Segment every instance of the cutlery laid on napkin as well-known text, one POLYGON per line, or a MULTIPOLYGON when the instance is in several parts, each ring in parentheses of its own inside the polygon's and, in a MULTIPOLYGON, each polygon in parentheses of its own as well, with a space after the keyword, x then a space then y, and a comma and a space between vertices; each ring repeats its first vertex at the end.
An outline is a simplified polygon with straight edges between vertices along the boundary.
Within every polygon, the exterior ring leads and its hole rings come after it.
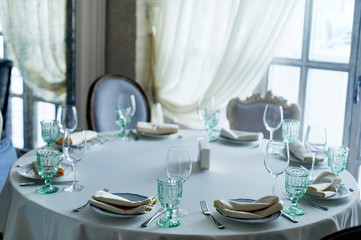
POLYGON ((100 208, 114 213, 126 215, 137 214, 142 214, 146 213, 152 209, 157 202, 156 198, 154 196, 143 199, 145 200, 134 201, 127 199, 117 195, 100 190, 93 195, 88 201, 88 203, 100 208))
POLYGON ((263 139, 263 133, 261 132, 250 132, 244 131, 232 130, 224 128, 222 128, 220 134, 220 136, 230 139, 234 140, 243 141, 257 141, 263 139))
MULTIPOLYGON (((70 135, 70 144, 73 145, 78 145, 76 144, 82 143, 83 139, 82 132, 76 132, 71 134, 70 135)), ((97 138, 97 132, 89 130, 86 130, 85 132, 86 140, 89 141, 93 139, 97 138)), ((61 145, 63 141, 63 136, 56 141, 57 144, 61 145)))
POLYGON ((234 200, 214 200, 214 207, 219 211, 225 216, 234 218, 249 219, 259 219, 267 217, 278 212, 282 210, 283 208, 282 204, 279 202, 279 198, 276 196, 266 196, 252 202, 246 202, 234 200))
POLYGON ((137 122, 136 126, 136 130, 139 132, 147 134, 160 135, 167 135, 175 133, 177 133, 179 129, 179 127, 177 124, 159 123, 141 122, 137 122))
POLYGON ((339 189, 341 185, 342 180, 333 173, 328 171, 324 171, 319 175, 316 178, 308 188, 306 194, 319 197, 321 198, 325 198, 330 197, 336 194, 339 189))
MULTIPOLYGON (((292 154, 298 159, 306 163, 312 163, 312 157, 311 153, 307 152, 307 151, 302 143, 298 140, 294 141, 289 143, 289 149, 292 154)), ((315 156, 315 162, 321 162, 325 159, 323 157, 319 157, 315 156)))

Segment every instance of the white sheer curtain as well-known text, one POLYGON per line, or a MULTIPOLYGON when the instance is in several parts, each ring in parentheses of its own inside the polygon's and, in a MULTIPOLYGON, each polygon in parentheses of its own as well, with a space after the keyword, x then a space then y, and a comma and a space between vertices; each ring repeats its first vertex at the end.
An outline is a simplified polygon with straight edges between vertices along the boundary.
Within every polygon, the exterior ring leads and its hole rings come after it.
POLYGON ((25 82, 33 91, 35 95, 47 101, 58 102, 64 102, 66 93, 66 86, 65 82, 66 76, 66 45, 65 40, 66 0, 2 0, 0 3, 0 18, 3 30, 8 54, 10 58, 20 70, 25 82))
POLYGON ((250 95, 263 76, 269 64, 286 22, 297 0, 172 0, 148 1, 148 23, 152 26, 148 27, 149 34, 154 36, 147 41, 154 42, 151 49, 155 54, 150 58, 155 60, 150 69, 149 74, 155 101, 161 103, 166 114, 175 121, 189 127, 199 127, 199 121, 196 112, 197 102, 203 94, 207 98, 215 97, 217 107, 224 108, 230 99, 236 96, 245 97, 250 95))

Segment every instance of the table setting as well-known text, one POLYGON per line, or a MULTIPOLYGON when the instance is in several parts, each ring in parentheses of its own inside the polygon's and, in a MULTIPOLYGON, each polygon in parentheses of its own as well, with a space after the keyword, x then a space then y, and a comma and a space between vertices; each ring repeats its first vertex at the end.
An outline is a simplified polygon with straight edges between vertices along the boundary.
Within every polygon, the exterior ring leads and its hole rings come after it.
MULTIPOLYGON (((60 135, 49 140, 50 144, 30 152, 21 157, 11 169, 8 182, 0 196, 0 201, 5 203, 0 208, 0 219, 8 218, 7 225, 0 224, 0 230, 5 232, 5 240, 27 235, 43 240, 47 236, 31 229, 47 225, 50 218, 57 231, 62 231, 61 237, 53 235, 53 239, 69 239, 78 238, 99 239, 105 238, 144 239, 162 238, 167 239, 188 239, 195 236, 201 239, 256 238, 261 235, 272 239, 281 235, 286 238, 317 239, 337 230, 339 226, 353 226, 361 223, 361 206, 356 181, 345 169, 348 155, 345 147, 329 148, 323 162, 329 164, 327 172, 316 163, 313 170, 315 178, 310 183, 311 169, 301 160, 292 162, 289 157, 294 154, 291 146, 298 138, 297 124, 284 118, 279 125, 284 132, 282 141, 264 139, 263 134, 225 129, 221 129, 222 137, 246 139, 259 142, 255 148, 248 148, 241 144, 225 144, 219 135, 214 141, 214 132, 182 129, 176 124, 138 122, 136 129, 112 132, 96 133, 74 127, 75 117, 69 122, 63 120, 62 124, 56 124, 63 135, 60 149, 53 148, 60 135), (24 228, 20 214, 30 214, 32 220, 29 228, 24 228), (43 166, 49 169, 43 180, 37 174, 41 175, 43 166), (153 135, 165 135, 168 137, 154 137, 142 136, 140 132, 153 135), (55 154, 53 162, 43 151, 55 154), (86 143, 99 138, 98 145, 86 143), (63 169, 63 176, 56 176, 59 169, 63 169), (37 182, 23 187, 21 183, 37 182), (46 164, 41 161, 42 156, 47 158, 46 164), (140 139, 131 137, 133 131, 140 139), (290 122, 297 127, 287 127, 290 122), (26 170, 32 166, 32 173, 26 170), (327 226, 320 230, 318 226, 327 226)), ((70 115, 74 115, 74 109, 70 108, 70 115)), ((300 142, 307 155, 306 147, 300 142)))

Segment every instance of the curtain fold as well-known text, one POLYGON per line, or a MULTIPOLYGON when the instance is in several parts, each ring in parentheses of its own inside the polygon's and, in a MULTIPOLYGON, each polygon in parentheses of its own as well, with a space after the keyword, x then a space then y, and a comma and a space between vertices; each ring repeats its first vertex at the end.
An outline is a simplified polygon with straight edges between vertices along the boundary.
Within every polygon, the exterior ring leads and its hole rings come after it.
POLYGON ((33 90, 34 95, 45 101, 60 103, 64 103, 66 94, 66 34, 65 30, 66 18, 66 0, 50 0, 46 1, 42 0, 2 0, 0 3, 0 18, 3 29, 7 50, 10 59, 14 60, 14 65, 19 68, 25 83, 29 88, 33 90))
POLYGON ((202 96, 209 99, 214 95, 216 106, 224 109, 230 99, 237 96, 243 98, 250 95, 265 73, 271 61, 272 57, 285 25, 294 7, 296 0, 171 0, 148 0, 147 11, 153 13, 147 15, 151 38, 148 42, 153 50, 151 58, 155 61, 150 65, 151 69, 148 74, 154 100, 161 103, 165 113, 175 121, 187 127, 199 127, 201 122, 196 113, 197 103, 202 96))

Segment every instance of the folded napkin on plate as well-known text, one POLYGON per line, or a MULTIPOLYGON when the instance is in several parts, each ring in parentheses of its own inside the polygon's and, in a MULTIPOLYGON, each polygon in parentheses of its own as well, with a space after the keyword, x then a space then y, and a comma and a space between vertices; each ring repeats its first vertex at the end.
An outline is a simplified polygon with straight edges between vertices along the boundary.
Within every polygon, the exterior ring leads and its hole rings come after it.
POLYGON ((98 190, 92 197, 88 202, 89 203, 100 208, 114 213, 121 214, 129 215, 134 214, 139 214, 146 213, 152 209, 156 205, 157 201, 155 197, 149 197, 141 201, 132 201, 122 197, 106 192, 102 190, 98 190))
POLYGON ((148 134, 163 135, 177 133, 179 129, 179 127, 177 124, 157 123, 141 122, 137 122, 136 127, 137 131, 148 134))
MULTIPOLYGON (((83 139, 82 132, 77 132, 70 134, 70 144, 72 145, 76 145, 82 142, 83 139)), ((95 138, 97 138, 97 132, 89 130, 86 130, 85 133, 87 141, 91 140, 95 138)), ((63 138, 59 138, 55 143, 62 144, 63 140, 63 138)))
MULTIPOLYGON (((298 140, 289 143, 289 149, 292 154, 298 159, 305 162, 311 163, 312 161, 312 157, 311 153, 307 152, 307 151, 302 143, 298 140)), ((324 158, 315 156, 315 161, 317 162, 321 162, 325 159, 324 158)))
POLYGON ((283 209, 282 205, 279 202, 279 198, 276 196, 265 196, 253 202, 243 202, 228 200, 214 200, 214 206, 225 216, 234 218, 249 219, 259 219, 264 218, 278 212, 283 209))
POLYGON ((311 185, 309 185, 306 193, 310 195, 317 196, 322 198, 326 198, 335 195, 338 190, 340 187, 342 181, 341 178, 337 177, 337 175, 333 173, 328 171, 324 171, 313 181, 311 185))
POLYGON ((233 130, 222 128, 220 134, 220 136, 231 139, 235 140, 244 141, 254 141, 261 140, 263 137, 263 133, 261 132, 251 132, 243 131, 233 130))
MULTIPOLYGON (((32 162, 35 174, 41 178, 40 174, 39 173, 37 165, 37 161, 34 161, 32 162)), ((59 177, 64 175, 64 169, 60 167, 59 166, 58 171, 55 177, 59 177)))

